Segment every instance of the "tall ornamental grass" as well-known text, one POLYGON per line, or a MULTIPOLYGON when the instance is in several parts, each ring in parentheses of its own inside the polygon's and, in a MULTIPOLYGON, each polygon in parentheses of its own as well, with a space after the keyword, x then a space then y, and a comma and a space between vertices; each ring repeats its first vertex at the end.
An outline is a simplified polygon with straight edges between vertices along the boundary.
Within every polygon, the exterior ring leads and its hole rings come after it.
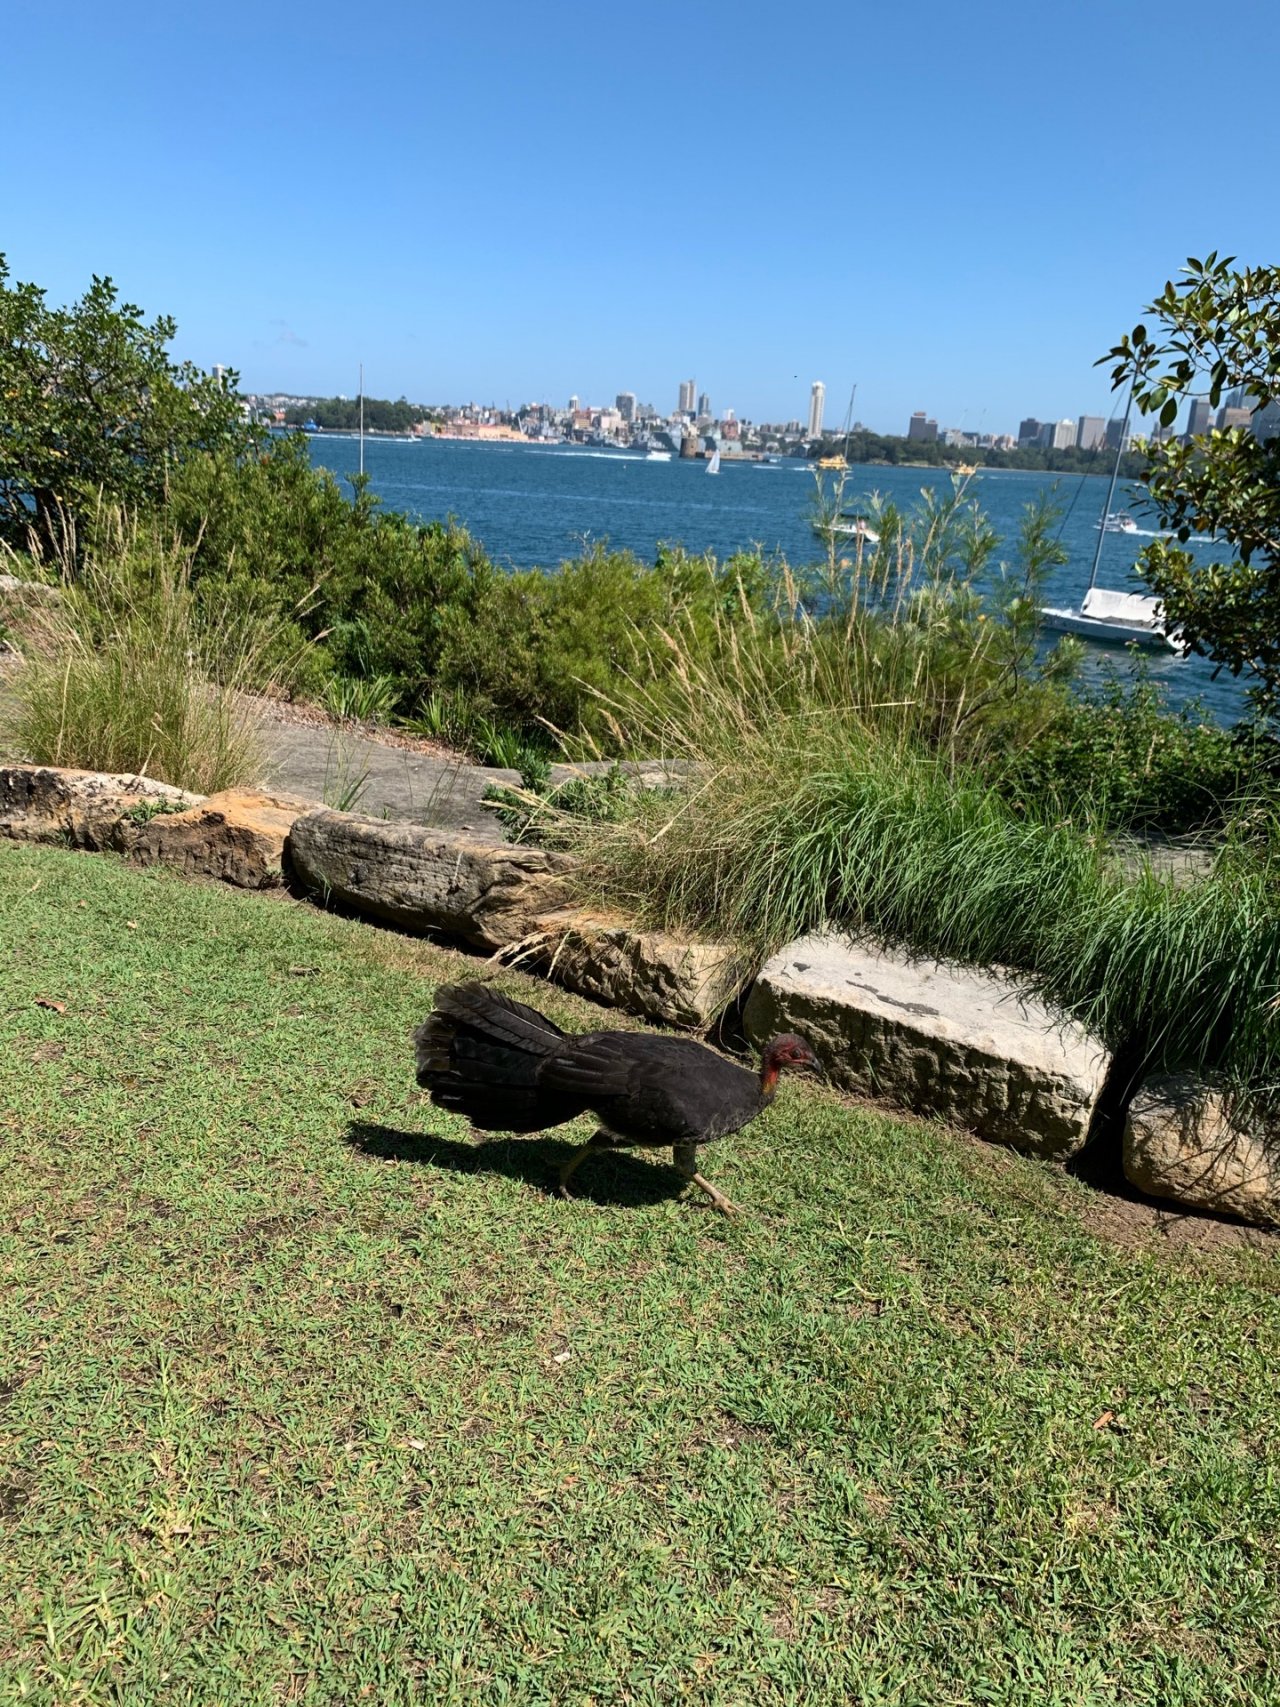
POLYGON ((736 940, 755 962, 799 934, 833 926, 956 961, 1005 967, 1116 1048, 1135 1049, 1148 1066, 1218 1071, 1255 1088, 1280 1082, 1276 1009, 1280 988, 1280 841, 1273 805, 1262 804, 1220 846, 1207 873, 1159 872, 1137 844, 1123 842, 1078 807, 1068 819, 1046 803, 1012 805, 998 786, 1005 745, 1023 739, 1024 688, 1036 666, 1014 623, 962 614, 937 583, 895 593, 882 581, 876 611, 851 601, 842 622, 739 623, 715 656, 665 635, 674 664, 659 695, 639 677, 620 686, 610 711, 649 752, 685 762, 679 789, 631 793, 622 811, 603 817, 552 816, 548 832, 583 856, 589 890, 660 925, 736 940))
POLYGON ((191 585, 191 553, 156 525, 115 514, 98 516, 92 544, 76 550, 71 540, 60 563, 60 597, 43 607, 38 631, 29 634, 5 710, 8 744, 35 762, 110 772, 143 774, 188 789, 206 793, 255 781, 262 763, 252 706, 244 692, 262 685, 271 639, 268 625, 242 604, 197 602, 191 585))

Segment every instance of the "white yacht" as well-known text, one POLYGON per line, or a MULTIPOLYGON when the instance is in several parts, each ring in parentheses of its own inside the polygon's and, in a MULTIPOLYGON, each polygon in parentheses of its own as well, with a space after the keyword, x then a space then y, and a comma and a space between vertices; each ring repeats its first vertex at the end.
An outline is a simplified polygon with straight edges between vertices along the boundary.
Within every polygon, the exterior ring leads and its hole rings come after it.
POLYGON ((1052 630, 1074 634, 1099 644, 1134 645, 1155 651, 1185 654, 1187 647, 1178 634, 1169 631, 1164 623, 1160 601, 1152 596, 1091 586, 1086 592, 1078 609, 1046 607, 1040 612, 1042 624, 1052 630))

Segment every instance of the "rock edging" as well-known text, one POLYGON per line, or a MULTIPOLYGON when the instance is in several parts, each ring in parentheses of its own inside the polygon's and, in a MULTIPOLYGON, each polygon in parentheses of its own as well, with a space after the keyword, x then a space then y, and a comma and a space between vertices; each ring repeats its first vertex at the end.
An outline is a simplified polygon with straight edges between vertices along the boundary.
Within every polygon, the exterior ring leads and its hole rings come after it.
POLYGON ((939 1118, 1026 1153, 1065 1163, 1086 1144, 1110 1061, 1104 1046, 1078 1026, 1053 1013, 997 973, 908 956, 831 935, 804 937, 786 946, 761 969, 743 1014, 748 1035, 758 1044, 777 1031, 798 1030, 813 1044, 835 1083, 857 1094, 939 1118))

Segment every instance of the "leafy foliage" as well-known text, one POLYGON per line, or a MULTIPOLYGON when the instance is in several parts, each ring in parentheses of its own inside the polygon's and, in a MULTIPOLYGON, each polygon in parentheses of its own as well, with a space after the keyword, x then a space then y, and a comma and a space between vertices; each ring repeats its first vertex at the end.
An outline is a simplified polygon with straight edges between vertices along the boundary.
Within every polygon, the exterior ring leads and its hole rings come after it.
MULTIPOLYGON (((298 426, 311 422, 324 429, 354 431, 361 421, 360 399, 334 397, 288 408, 284 413, 287 424, 298 426)), ((405 432, 434 413, 426 406, 407 402, 403 397, 395 401, 367 397, 363 398, 363 418, 366 429, 377 432, 405 432)))
POLYGON ((1013 747, 1006 768, 994 772, 1000 792, 1023 812, 1050 811, 1117 829, 1176 834, 1218 827, 1231 817, 1235 804, 1276 767, 1273 746, 1249 730, 1223 731, 1191 704, 1170 712, 1160 689, 1144 673, 1128 681, 1112 670, 1099 688, 1060 696, 1024 745, 1013 747))
POLYGON ((68 308, 51 308, 35 284, 9 284, 9 270, 0 255, 0 537, 22 549, 33 532, 39 548, 51 551, 104 501, 134 508, 159 501, 169 476, 188 458, 203 450, 246 451, 256 435, 242 420, 233 374, 221 380, 186 363, 174 364, 166 351, 177 327, 167 315, 148 323, 137 306, 119 301, 111 279, 95 277, 82 298, 68 308))
MULTIPOLYGON (((1241 427, 1214 430, 1183 443, 1170 440, 1149 446, 1150 466, 1142 475, 1161 521, 1184 542, 1194 533, 1216 535, 1236 549, 1238 562, 1202 566, 1183 548, 1158 540, 1142 554, 1141 571, 1193 649, 1250 678, 1256 703, 1266 716, 1280 715, 1280 422, 1268 441, 1241 427)), ((1109 352, 1115 384, 1132 383, 1135 403, 1167 430, 1175 420, 1183 399, 1198 389, 1215 408, 1228 392, 1240 392, 1258 415, 1280 402, 1280 267, 1237 269, 1233 258, 1212 254, 1203 261, 1191 258, 1180 282, 1169 282, 1148 310, 1159 320, 1155 331, 1140 323, 1109 352)))
POLYGON ((386 704, 427 735, 469 739, 481 724, 512 732, 519 743, 548 739, 547 726, 574 731, 583 723, 601 741, 612 738, 598 698, 625 668, 661 668, 661 657, 639 644, 639 636, 688 617, 708 631, 716 614, 762 598, 769 576, 758 559, 746 555, 722 565, 678 551, 662 552, 655 567, 599 546, 553 573, 501 571, 464 529, 449 521, 420 525, 383 508, 360 480, 350 502, 332 475, 311 466, 305 441, 293 437, 273 441, 267 454, 245 460, 208 456, 191 460, 172 483, 168 514, 191 547, 201 591, 275 613, 281 620, 280 645, 292 655, 309 641, 297 686, 318 693, 330 676, 384 679, 386 704))

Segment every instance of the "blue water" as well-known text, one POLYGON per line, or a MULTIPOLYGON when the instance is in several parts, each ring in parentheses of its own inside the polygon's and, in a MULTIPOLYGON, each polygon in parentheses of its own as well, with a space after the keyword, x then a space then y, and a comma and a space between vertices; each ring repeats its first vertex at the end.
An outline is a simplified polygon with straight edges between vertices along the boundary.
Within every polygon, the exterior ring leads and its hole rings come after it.
MULTIPOLYGON (((804 463, 723 465, 720 476, 710 479, 702 462, 650 462, 638 455, 586 449, 439 441, 373 439, 365 442, 365 464, 373 489, 387 505, 423 520, 453 517, 469 529, 496 563, 515 568, 552 567, 598 540, 651 561, 662 543, 723 556, 754 546, 782 554, 793 564, 813 563, 820 554, 809 523, 814 474, 804 463)), ((983 469, 967 488, 1001 537, 1000 556, 1012 560, 1024 507, 1047 491, 1064 513, 1060 533, 1070 559, 1049 581, 1048 603, 1077 604, 1087 582, 1108 483, 1105 476, 1069 476, 983 469)), ((1244 706, 1239 685, 1199 659, 1147 654, 1147 667, 1175 704, 1198 696, 1220 721, 1235 721, 1244 706)), ((862 466, 851 469, 845 489, 846 508, 858 508, 874 493, 910 509, 924 488, 949 494, 951 479, 943 470, 862 466)), ((1111 587, 1137 586, 1131 568, 1145 537, 1106 534, 1099 583, 1111 587)), ((312 460, 347 478, 359 465, 355 438, 312 438, 312 460)), ((1089 674, 1096 674, 1105 661, 1124 675, 1135 667, 1128 653, 1090 648, 1089 674)), ((1113 507, 1132 510, 1145 529, 1142 488, 1121 483, 1113 507)), ((1210 544, 1194 548, 1206 562, 1227 553, 1210 544)))

